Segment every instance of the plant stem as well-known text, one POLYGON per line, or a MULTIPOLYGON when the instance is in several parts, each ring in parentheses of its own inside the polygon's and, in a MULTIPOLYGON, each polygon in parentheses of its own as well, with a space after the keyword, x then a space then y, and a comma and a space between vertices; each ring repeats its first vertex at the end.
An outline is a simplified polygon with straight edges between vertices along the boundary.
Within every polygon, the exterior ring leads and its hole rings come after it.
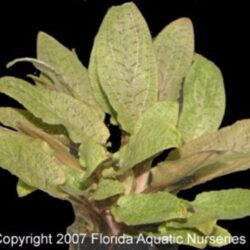
POLYGON ((110 235, 119 235, 121 233, 122 229, 122 224, 116 222, 113 217, 109 209, 108 209, 104 211, 104 216, 107 224, 108 224, 110 231, 110 235))

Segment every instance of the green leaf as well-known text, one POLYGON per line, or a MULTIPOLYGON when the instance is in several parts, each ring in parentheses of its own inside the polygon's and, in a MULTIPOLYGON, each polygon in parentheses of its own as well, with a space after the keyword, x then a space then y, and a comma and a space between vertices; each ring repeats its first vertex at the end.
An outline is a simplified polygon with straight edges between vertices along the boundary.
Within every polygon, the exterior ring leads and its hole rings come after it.
POLYGON ((217 220, 215 218, 211 217, 207 214, 199 213, 192 213, 190 216, 185 219, 174 220, 166 223, 166 224, 169 228, 182 229, 194 229, 205 235, 209 235, 212 233, 213 233, 216 223, 217 220))
POLYGON ((135 188, 136 184, 135 174, 133 170, 129 169, 131 170, 126 171, 123 175, 119 176, 119 180, 122 184, 124 188, 124 193, 125 195, 129 194, 134 191, 135 192, 136 192, 135 188))
POLYGON ((242 171, 246 170, 250 168, 249 164, 250 160, 250 152, 248 153, 232 153, 219 155, 211 154, 210 159, 205 159, 204 162, 201 162, 200 168, 196 168, 190 175, 187 181, 180 186, 174 186, 170 189, 174 188, 175 191, 177 187, 179 189, 185 189, 190 188, 196 185, 201 184, 214 179, 218 177, 230 174, 235 172, 242 171))
POLYGON ((232 237, 229 231, 217 225, 214 229, 214 230, 210 237, 209 238, 208 245, 214 247, 221 247, 230 244, 232 240, 232 237))
POLYGON ((100 164, 109 158, 109 154, 105 148, 101 145, 87 138, 86 139, 80 146, 79 149, 79 159, 82 166, 86 169, 85 178, 85 179, 89 177, 96 169, 100 164))
POLYGON ((27 111, 22 109, 18 109, 7 107, 0 107, 0 123, 4 125, 5 126, 13 128, 16 130, 20 131, 20 129, 19 125, 21 122, 30 123, 31 123, 30 118, 33 116, 27 111))
POLYGON ((189 143, 185 144, 180 148, 178 149, 180 156, 184 157, 198 152, 212 151, 216 151, 222 153, 228 152, 231 153, 245 153, 249 152, 250 146, 250 142, 249 138, 250 134, 250 119, 244 119, 239 121, 238 121, 231 125, 223 128, 215 132, 206 134, 196 139, 189 142, 189 143))
POLYGON ((79 162, 70 152, 70 148, 64 144, 64 142, 59 138, 52 135, 48 134, 42 130, 28 123, 22 122, 20 123, 19 124, 19 128, 26 134, 35 138, 39 138, 43 140, 49 144, 54 150, 56 159, 63 164, 73 168, 80 169, 81 167, 79 162))
POLYGON ((177 241, 178 239, 178 244, 192 246, 196 248, 203 249, 207 246, 208 241, 207 238, 205 238, 203 234, 194 229, 188 229, 190 228, 185 229, 182 228, 178 229, 172 228, 167 226, 167 222, 159 226, 160 235, 171 238, 172 239, 177 241))
POLYGON ((145 194, 132 194, 121 197, 117 202, 117 206, 116 204, 111 210, 117 222, 123 222, 128 225, 136 225, 156 223, 173 219, 179 218, 183 218, 187 217, 187 209, 186 204, 172 194, 165 192, 157 192, 159 193, 145 194))
POLYGON ((98 36, 99 43, 96 49, 96 54, 99 79, 102 87, 107 96, 110 103, 117 113, 117 118, 123 130, 132 134, 136 121, 144 111, 153 105, 157 99, 157 85, 158 85, 156 61, 151 36, 146 23, 136 6, 132 3, 127 3, 120 6, 112 7, 105 16, 103 23, 99 31, 98 36))
POLYGON ((213 216, 218 219, 236 219, 248 216, 250 216, 250 190, 244 189, 236 188, 232 189, 216 191, 204 192, 196 196, 195 200, 192 203, 192 205, 196 211, 209 214, 211 216, 213 216))
POLYGON ((158 190, 165 189, 169 191, 176 191, 195 181, 193 174, 204 165, 201 165, 216 154, 216 152, 213 152, 207 151, 209 152, 205 152, 194 154, 189 155, 191 156, 182 157, 178 160, 168 161, 168 160, 161 162, 156 166, 150 170, 150 181, 149 186, 150 190, 158 190))
POLYGON ((65 93, 68 94, 70 94, 69 90, 66 88, 64 80, 60 74, 60 73, 56 71, 53 67, 44 62, 37 59, 31 58, 25 57, 27 58, 19 58, 12 61, 7 64, 6 67, 9 68, 13 66, 18 63, 23 62, 27 62, 32 63, 34 67, 40 71, 53 85, 49 85, 50 89, 53 87, 54 87, 54 89, 65 93))
POLYGON ((72 140, 77 143, 85 141, 86 136, 91 137, 98 143, 105 144, 109 134, 108 130, 103 123, 95 109, 65 94, 38 88, 22 80, 11 77, 4 77, 0 79, 0 92, 6 94, 15 99, 37 117, 42 119, 46 123, 58 125, 61 124, 65 126, 72 140))
POLYGON ((250 120, 241 120, 228 127, 223 128, 216 132, 204 135, 184 145, 178 149, 180 159, 177 161, 163 163, 152 171, 156 185, 165 181, 165 184, 170 185, 171 183, 171 175, 176 177, 175 179, 176 183, 174 185, 174 179, 172 182, 173 186, 168 188, 168 190, 175 190, 186 189, 213 179, 217 177, 249 169, 250 155, 250 143, 249 139, 250 133, 250 120), (168 180, 165 179, 159 176, 168 176, 168 180))
POLYGON ((165 101, 163 102, 157 102, 154 106, 150 108, 143 114, 139 120, 136 125, 134 134, 130 138, 128 144, 125 145, 117 155, 120 159, 120 163, 121 171, 125 171, 130 168, 143 161, 161 152, 162 150, 174 147, 178 147, 181 142, 180 133, 176 130, 176 125, 178 117, 178 103, 174 102, 165 101))
POLYGON ((37 87, 45 88, 47 89, 54 90, 56 89, 54 84, 52 80, 48 77, 42 73, 41 72, 39 76, 38 76, 30 74, 27 75, 27 77, 33 80, 37 87))
MULTIPOLYGON (((109 102, 108 98, 103 89, 100 83, 100 81, 98 73, 98 67, 97 63, 96 52, 100 42, 99 41, 99 33, 98 33, 95 38, 93 47, 91 52, 88 70, 90 81, 91 86, 93 91, 93 94, 97 102, 102 110, 106 113, 110 114, 114 120, 116 118, 116 114, 114 110, 109 102)), ((99 29, 102 30, 102 28, 99 29)))
POLYGON ((61 44, 55 39, 47 34, 43 32, 39 32, 37 40, 37 58, 42 61, 46 63, 55 69, 60 75, 63 79, 64 85, 71 95, 77 99, 82 101, 94 107, 99 111, 99 107, 97 105, 92 93, 91 86, 89 81, 87 69, 85 68, 77 57, 75 53, 65 47, 61 44))
POLYGON ((182 133, 184 142, 187 142, 200 136, 208 132, 213 132, 219 127, 223 117, 225 109, 225 95, 222 75, 219 69, 211 62, 200 55, 196 55, 194 62, 189 72, 186 77, 184 84, 182 109, 179 122, 179 128, 182 133))
POLYGON ((84 172, 80 170, 69 168, 59 163, 54 156, 54 151, 46 142, 12 131, 1 129, 0 132, 0 164, 1 166, 17 176, 28 185, 32 187, 37 188, 49 193, 54 196, 62 198, 67 198, 66 194, 60 191, 59 187, 64 186, 75 193, 79 194, 80 190, 79 188, 81 180, 83 179, 84 172), (75 185, 71 185, 72 181, 71 182, 72 177, 76 180, 75 185), (68 171, 72 171, 70 175, 68 171))
POLYGON ((92 197, 93 199, 98 200, 103 200, 110 197, 123 193, 124 191, 123 185, 117 180, 110 179, 106 179, 102 178, 98 183, 95 192, 92 197))
POLYGON ((225 229, 217 225, 214 228, 213 232, 209 235, 205 235, 198 231, 194 229, 186 228, 174 228, 168 227, 168 223, 165 223, 159 226, 160 235, 163 236, 172 237, 170 238, 176 240, 178 239, 180 244, 192 246, 200 249, 204 249, 207 245, 215 247, 221 247, 230 244, 232 238, 230 233, 225 229))
POLYGON ((25 183, 21 180, 19 178, 17 185, 17 192, 19 197, 23 197, 28 195, 36 190, 36 188, 30 186, 25 183))
POLYGON ((21 123, 29 124, 29 125, 34 127, 35 126, 43 130, 48 133, 55 135, 66 135, 66 132, 63 126, 54 125, 50 125, 42 122, 43 121, 39 119, 34 116, 29 112, 27 110, 14 108, 6 107, 0 107, 0 123, 1 123, 5 126, 13 128, 16 130, 21 131, 20 126, 21 123))
POLYGON ((165 27, 154 40, 154 45, 158 66, 159 84, 159 88, 158 99, 162 101, 163 100, 177 101, 180 95, 180 91, 183 80, 187 73, 190 68, 193 59, 194 53, 194 39, 193 28, 191 20, 187 18, 181 18, 174 21, 165 27))

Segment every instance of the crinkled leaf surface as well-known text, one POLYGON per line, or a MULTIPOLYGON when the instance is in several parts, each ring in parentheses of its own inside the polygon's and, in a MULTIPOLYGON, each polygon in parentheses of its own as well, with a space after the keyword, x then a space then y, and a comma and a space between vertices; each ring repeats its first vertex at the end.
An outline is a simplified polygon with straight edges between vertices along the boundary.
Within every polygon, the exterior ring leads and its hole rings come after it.
POLYGON ((238 121, 231 125, 223 128, 215 132, 206 134, 196 139, 191 141, 183 146, 177 150, 179 150, 181 156, 185 156, 190 155, 197 152, 214 151, 221 152, 221 153, 226 152, 236 153, 236 152, 240 153, 249 152, 250 146, 250 119, 247 119, 238 121))
POLYGON ((152 107, 147 110, 141 117, 136 125, 135 132, 130 138, 128 143, 123 147, 118 155, 120 159, 120 163, 121 171, 128 169, 145 160, 161 152, 162 150, 174 147, 178 147, 181 142, 180 134, 176 128, 176 125, 178 117, 178 102, 173 102, 165 101, 163 102, 158 102, 152 107))
POLYGON ((125 3, 123 5, 111 8, 106 15, 98 35, 100 42, 96 49, 98 73, 101 85, 106 94, 111 105, 117 113, 117 118, 123 129, 132 134, 135 123, 138 118, 144 111, 155 103, 157 98, 157 84, 158 86, 156 61, 151 37, 146 23, 136 6, 132 3, 125 3))
POLYGON ((198 231, 194 229, 186 228, 180 228, 180 229, 168 227, 166 222, 165 224, 160 225, 159 230, 161 235, 164 236, 172 237, 172 239, 178 239, 180 240, 182 245, 188 245, 196 248, 203 249, 207 246, 207 240, 205 239, 203 234, 198 231), (201 239, 199 240, 196 239, 201 239))
POLYGON ((96 200, 102 200, 116 195, 124 192, 124 189, 122 184, 120 181, 112 179, 106 179, 102 178, 98 183, 97 187, 94 194, 93 194, 92 198, 96 200))
MULTIPOLYGON (((1 166, 17 176, 28 185, 34 187, 38 188, 55 196, 61 197, 66 195, 59 191, 58 187, 63 185, 67 186, 73 190, 79 192, 78 186, 68 186, 68 182, 72 177, 64 171, 68 168, 59 163, 54 156, 54 152, 46 142, 23 135, 16 132, 1 130, 0 133, 0 164, 1 166)), ((74 170, 71 170, 75 172, 74 176, 79 183, 83 176, 83 172, 74 170)))
POLYGON ((61 124, 66 127, 72 140, 77 143, 84 141, 86 136, 91 137, 96 141, 104 145, 109 135, 108 131, 95 109, 65 94, 38 88, 22 80, 11 77, 4 77, 0 79, 0 92, 4 93, 15 99, 22 104, 32 113, 37 117, 42 119, 45 122, 51 124, 61 124))
POLYGON ((175 21, 174 21, 165 27, 154 40, 154 46, 158 65, 159 87, 158 100, 166 100, 177 101, 179 97, 180 93, 181 85, 185 76, 187 74, 192 62, 194 53, 194 39, 193 28, 191 20, 187 18, 181 18, 175 21))
POLYGON ((201 137, 186 144, 182 147, 178 149, 181 157, 177 162, 176 166, 171 168, 174 164, 174 162, 166 162, 161 164, 166 166, 163 166, 158 169, 156 167, 153 171, 155 176, 155 183, 157 183, 157 177, 164 173, 167 176, 172 173, 179 177, 179 184, 176 178, 176 184, 171 189, 185 189, 208 181, 220 176, 243 170, 249 169, 250 153, 250 142, 249 138, 250 134, 250 120, 241 120, 228 127, 223 128, 216 132, 201 136, 201 137))
POLYGON ((196 211, 204 212, 219 219, 235 219, 250 216, 250 190, 238 188, 233 189, 224 190, 216 191, 204 192, 197 195, 195 199, 192 203, 192 205, 196 211))
POLYGON ((189 168, 194 170, 190 172, 188 177, 183 177, 181 181, 172 186, 168 187, 168 190, 185 189, 190 188, 196 185, 201 184, 214 179, 215 178, 236 172, 246 170, 250 168, 249 164, 250 160, 250 153, 226 153, 225 155, 215 154, 211 154, 210 158, 204 159, 204 162, 200 162, 200 166, 195 168, 189 168))
POLYGON ((159 193, 145 194, 130 194, 122 197, 117 201, 117 205, 112 208, 112 212, 115 218, 119 222, 123 222, 128 225, 136 225, 156 223, 173 219, 178 218, 183 218, 187 217, 187 208, 186 204, 175 196, 169 193, 165 192, 157 192, 159 193))
POLYGON ((20 130, 20 128, 19 126, 21 122, 30 123, 31 123, 32 115, 28 111, 21 109, 12 108, 8 107, 0 107, 0 122, 5 126, 13 128, 16 130, 20 130))
POLYGON ((239 171, 249 169, 250 153, 250 142, 249 138, 250 134, 250 120, 241 120, 228 127, 223 128, 218 131, 204 135, 184 145, 178 149, 179 159, 169 161, 167 160, 160 163, 156 167, 151 170, 151 187, 156 188, 166 187, 170 191, 184 189, 194 186, 224 175, 239 171))
POLYGON ((52 67, 60 74, 63 79, 64 85, 67 89, 71 95, 77 99, 89 104, 99 110, 92 93, 91 86, 89 81, 87 69, 85 68, 77 57, 76 54, 71 51, 58 42, 57 40, 47 34, 43 32, 39 32, 37 40, 37 58, 42 61, 46 63, 52 67))
POLYGON ((86 138, 86 140, 80 145, 79 150, 79 156, 81 165, 86 169, 85 178, 85 179, 89 177, 101 163, 108 159, 109 155, 109 154, 105 148, 101 145, 88 138, 86 138))
POLYGON ((81 167, 79 162, 70 152, 70 148, 63 143, 59 138, 49 134, 38 128, 28 123, 22 122, 19 123, 19 128, 26 134, 35 138, 39 138, 46 142, 53 148, 55 152, 55 156, 59 162, 69 167, 76 168, 80 169, 81 167))
POLYGON ((8 107, 0 107, 0 123, 1 123, 5 126, 10 127, 21 132, 20 125, 22 123, 28 124, 33 127, 35 126, 43 130, 48 133, 57 135, 62 135, 66 134, 66 129, 62 126, 53 125, 47 124, 42 122, 42 120, 37 118, 34 116, 29 112, 27 110, 8 107))
MULTIPOLYGON (((98 73, 98 68, 96 55, 97 47, 100 46, 99 43, 99 33, 98 33, 95 38, 93 47, 91 52, 89 65, 88 70, 90 82, 92 89, 93 94, 96 100, 100 107, 104 112, 109 114, 111 115, 114 120, 116 116, 115 112, 110 103, 107 96, 104 91, 100 83, 100 81, 98 73)), ((102 28, 99 29, 102 30, 102 28)))
POLYGON ((216 153, 208 151, 209 152, 204 152, 190 155, 190 156, 180 158, 180 159, 172 161, 165 161, 161 162, 156 166, 150 170, 150 181, 149 185, 151 189, 163 189, 172 190, 178 187, 183 187, 189 183, 194 181, 193 173, 202 167, 202 164, 207 162, 207 160, 211 159, 216 153))
POLYGON ((205 133, 215 131, 219 127, 223 117, 225 108, 225 96, 223 79, 220 71, 215 64, 200 55, 196 55, 192 66, 185 80, 183 90, 183 98, 182 109, 179 122, 179 128, 182 133, 184 142, 187 142, 200 136, 205 133))
POLYGON ((207 241, 208 240, 204 239, 204 235, 193 229, 186 228, 182 229, 173 228, 165 226, 161 226, 160 229, 162 235, 178 239, 181 241, 182 245, 186 245, 201 249, 204 249, 207 245, 207 241), (200 239, 199 241, 196 239, 200 239))
POLYGON ((197 230, 201 233, 205 235, 209 235, 212 233, 213 233, 216 223, 216 219, 211 217, 209 217, 209 215, 201 213, 192 213, 190 216, 185 219, 181 219, 168 222, 166 224, 169 228, 184 229, 193 229, 197 230))
POLYGON ((159 230, 161 235, 164 236, 169 236, 173 238, 173 239, 177 239, 181 240, 183 245, 187 245, 192 246, 196 248, 203 249, 208 245, 217 247, 221 247, 227 245, 231 242, 231 235, 228 231, 223 228, 216 225, 211 235, 207 236, 198 231, 194 229, 186 228, 175 229, 167 226, 168 224, 169 223, 165 223, 161 225, 160 224, 159 230))

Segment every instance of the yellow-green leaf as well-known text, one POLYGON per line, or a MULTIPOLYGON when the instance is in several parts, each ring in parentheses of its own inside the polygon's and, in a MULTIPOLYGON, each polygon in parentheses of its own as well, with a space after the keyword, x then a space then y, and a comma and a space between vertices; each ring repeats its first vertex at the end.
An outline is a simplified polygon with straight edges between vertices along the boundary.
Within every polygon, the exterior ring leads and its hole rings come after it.
POLYGON ((65 47, 61 44, 55 39, 47 34, 43 32, 39 32, 37 40, 37 58, 42 61, 46 63, 55 69, 60 75, 63 79, 64 85, 72 96, 94 107, 99 111, 99 107, 97 105, 92 93, 91 86, 89 81, 87 69, 85 68, 77 57, 75 53, 65 47))
POLYGON ((56 89, 54 84, 52 80, 48 77, 42 73, 40 73, 39 76, 34 75, 30 74, 27 75, 27 77, 28 77, 34 81, 36 85, 37 86, 42 88, 51 89, 49 90, 54 90, 56 89))
POLYGON ((13 131, 9 131, 1 129, 0 134, 0 164, 1 166, 17 176, 28 185, 32 187, 37 188, 49 193, 54 196, 64 198, 68 195, 60 191, 59 187, 64 186, 70 189, 77 194, 80 192, 80 183, 83 178, 84 172, 69 168, 59 163, 54 156, 54 150, 45 142, 39 139, 35 139, 13 131), (76 179, 76 183, 71 186, 71 181, 72 177, 76 179), (72 171, 69 175, 68 169, 72 171))
POLYGON ((178 218, 183 218, 187 217, 187 205, 175 196, 169 193, 165 192, 157 192, 159 193, 145 194, 131 194, 123 196, 117 201, 117 205, 113 207, 111 211, 115 218, 119 222, 123 222, 128 225, 136 225, 157 223, 160 222, 178 218))
POLYGON ((11 77, 4 77, 0 79, 0 92, 6 94, 15 99, 37 117, 42 119, 46 123, 58 125, 61 124, 65 126, 72 140, 77 143, 84 141, 87 136, 100 143, 105 144, 109 134, 108 130, 105 126, 95 109, 65 94, 38 88, 22 80, 11 77))
POLYGON ((206 134, 194 140, 193 140, 179 148, 179 155, 180 159, 176 161, 168 161, 161 163, 159 167, 152 169, 153 179, 156 185, 162 182, 168 185, 173 184, 172 187, 168 187, 168 190, 186 189, 191 187, 208 181, 220 176, 243 170, 249 169, 250 155, 250 143, 249 139, 250 133, 250 120, 241 120, 228 127, 223 128, 216 132, 206 134), (175 182, 172 178, 172 184, 170 176, 176 176, 175 182), (164 178, 159 176, 168 176, 168 179, 164 178))
POLYGON ((149 188, 152 190, 166 189, 170 191, 181 189, 187 185, 196 181, 196 179, 193 175, 196 171, 200 169, 207 161, 216 156, 217 153, 213 151, 204 152, 193 154, 189 156, 183 157, 177 160, 169 161, 168 160, 161 162, 156 166, 150 170, 150 179, 149 188))
POLYGON ((91 85, 93 93, 94 96, 101 109, 106 113, 110 114, 114 120, 115 119, 116 115, 114 110, 108 100, 108 98, 103 89, 100 83, 100 81, 98 73, 98 68, 96 54, 95 55, 98 46, 100 46, 98 42, 99 35, 97 34, 94 41, 93 47, 91 52, 88 70, 91 85))
POLYGON ((225 110, 225 95, 222 75, 217 66, 210 61, 200 55, 196 55, 192 66, 186 77, 183 89, 183 100, 179 123, 179 128, 182 134, 184 142, 187 142, 200 136, 205 133, 215 131, 220 126, 225 110))
POLYGON ((217 225, 214 228, 213 232, 209 235, 205 235, 198 231, 194 229, 186 228, 174 228, 168 227, 168 223, 165 223, 159 226, 160 235, 163 236, 171 237, 171 239, 178 240, 178 242, 177 243, 182 245, 187 245, 195 247, 195 248, 204 249, 207 245, 215 247, 221 247, 230 244, 232 238, 230 233, 225 229, 217 225))
POLYGON ((156 102, 158 81, 157 76, 157 69, 155 56, 153 48, 152 39, 146 23, 144 19, 134 3, 125 3, 125 4, 111 8, 106 15, 98 35, 99 44, 96 48, 96 53, 98 73, 101 85, 111 105, 117 113, 117 118, 123 130, 133 134, 135 123, 142 113, 156 102))
POLYGON ((65 93, 68 94, 70 94, 69 90, 67 88, 63 78, 62 77, 58 71, 57 71, 51 66, 44 62, 37 59, 26 57, 28 58, 19 58, 12 61, 8 63, 6 67, 8 68, 13 66, 18 63, 23 62, 27 62, 32 63, 34 67, 38 69, 53 85, 49 84, 49 89, 51 89, 54 85, 54 89, 65 93))
POLYGON ((246 170, 250 168, 249 164, 250 160, 250 153, 237 153, 233 153, 217 154, 210 155, 210 159, 204 159, 204 162, 199 162, 200 166, 189 173, 189 175, 185 182, 185 176, 180 183, 177 183, 171 187, 168 188, 168 190, 187 189, 192 187, 209 181, 221 176, 227 175, 235 172, 242 171, 246 170))
POLYGON ((185 77, 189 70, 193 59, 194 51, 194 39, 193 28, 191 20, 187 18, 181 18, 174 21, 165 27, 154 40, 154 46, 158 65, 159 87, 158 100, 166 100, 177 101, 180 95, 181 85, 185 77))
POLYGON ((17 185, 17 192, 19 197, 23 197, 28 195, 36 190, 36 188, 30 186, 25 183, 21 180, 19 178, 17 185))
POLYGON ((21 123, 29 124, 31 126, 35 126, 43 130, 48 133, 55 135, 65 135, 66 133, 65 128, 62 126, 54 125, 50 125, 42 122, 42 120, 37 118, 34 116, 29 112, 27 110, 8 107, 0 107, 0 123, 1 123, 5 126, 13 128, 16 130, 21 131, 20 126, 21 123))
POLYGON ((186 228, 188 229, 182 228, 178 229, 172 228, 167 226, 167 222, 159 226, 160 235, 163 236, 168 237, 174 240, 178 240, 178 242, 177 243, 181 245, 188 245, 196 248, 203 249, 207 246, 208 240, 203 234, 198 231, 194 229, 186 228))
POLYGON ((79 162, 70 152, 70 148, 63 143, 64 142, 60 140, 61 138, 56 137, 45 132, 39 128, 35 127, 28 123, 22 122, 19 123, 19 128, 26 134, 35 138, 39 138, 48 143, 54 150, 56 159, 63 164, 68 166, 74 168, 80 169, 81 167, 79 162))
POLYGON ((157 154, 166 149, 179 146, 181 142, 180 134, 176 128, 176 125, 178 117, 178 102, 173 102, 165 101, 163 102, 158 102, 152 107, 147 110, 141 117, 138 121, 136 125, 134 134, 130 138, 128 144, 125 145, 118 154, 117 156, 120 160, 121 171, 124 171, 149 158, 157 154))
POLYGON ((195 199, 192 203, 192 205, 196 211, 209 214, 211 216, 213 216, 218 219, 236 219, 248 216, 250 216, 250 190, 246 189, 237 188, 233 189, 224 190, 216 191, 204 192, 197 195, 195 199))
POLYGON ((174 220, 166 223, 166 224, 169 228, 182 229, 192 229, 196 230, 205 235, 209 235, 212 233, 213 233, 217 220, 215 218, 211 217, 207 214, 199 213, 192 213, 190 216, 185 219, 174 220))
POLYGON ((124 189, 122 184, 120 181, 112 179, 105 179, 103 178, 98 182, 97 187, 92 197, 95 200, 103 200, 116 195, 120 194, 124 192, 124 189))
POLYGON ((105 148, 101 145, 88 138, 86 138, 86 140, 80 145, 79 150, 79 159, 82 166, 86 169, 85 178, 85 179, 89 177, 95 170, 100 164, 109 158, 109 154, 105 148))
POLYGON ((215 132, 209 133, 202 136, 185 144, 180 148, 178 149, 181 156, 184 157, 198 152, 213 151, 217 151, 221 153, 225 152, 236 153, 236 152, 241 153, 245 153, 249 152, 250 146, 250 139, 249 141, 250 133, 250 119, 244 119, 239 121, 238 121, 231 125, 223 128, 215 132))
POLYGON ((209 236, 208 244, 209 246, 216 247, 222 247, 231 243, 232 239, 232 237, 229 231, 217 225, 214 229, 214 230, 210 237, 209 236))

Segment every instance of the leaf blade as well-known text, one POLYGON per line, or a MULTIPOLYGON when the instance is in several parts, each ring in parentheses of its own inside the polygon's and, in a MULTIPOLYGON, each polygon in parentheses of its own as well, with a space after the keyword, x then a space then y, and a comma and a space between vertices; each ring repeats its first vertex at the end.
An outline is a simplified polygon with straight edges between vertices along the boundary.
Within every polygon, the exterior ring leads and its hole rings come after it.
POLYGON ((86 179, 91 176, 98 166, 110 157, 110 156, 106 149, 101 145, 87 138, 86 139, 81 145, 80 144, 78 155, 79 153, 79 159, 82 166, 86 169, 85 178, 86 179))
MULTIPOLYGON (((96 52, 100 43, 99 34, 97 34, 94 41, 93 47, 91 52, 89 65, 88 70, 90 80, 90 84, 92 88, 94 97, 101 108, 104 112, 110 114, 114 120, 116 116, 115 112, 110 103, 107 96, 104 91, 100 83, 100 81, 98 73, 98 67, 97 63, 96 52)), ((100 30, 102 29, 101 27, 100 30)))
POLYGON ((7 94, 21 103, 32 113, 37 117, 40 118, 47 123, 56 125, 61 124, 66 127, 72 140, 77 143, 82 142, 87 136, 91 137, 98 142, 102 144, 105 144, 109 134, 107 129, 95 109, 65 94, 38 88, 35 87, 22 80, 10 77, 4 77, 0 79, 0 92, 7 94))
POLYGON ((21 180, 19 178, 17 185, 17 193, 19 197, 24 197, 30 194, 36 190, 35 188, 28 185, 21 180))
POLYGON ((52 66, 61 76, 64 80, 65 87, 68 89, 72 96, 79 100, 84 102, 94 107, 99 111, 99 105, 98 107, 94 98, 89 80, 87 69, 85 68, 77 57, 76 54, 71 51, 65 47, 54 38, 43 32, 39 32, 37 39, 37 58, 42 61, 52 66))
POLYGON ((233 189, 224 190, 216 191, 204 192, 197 195, 195 199, 192 203, 192 205, 196 211, 201 211, 205 213, 208 213, 218 219, 228 219, 226 220, 242 218, 250 215, 250 190, 238 188, 233 189))
POLYGON ((106 15, 102 25, 102 30, 99 31, 100 47, 99 45, 96 52, 98 69, 98 74, 100 78, 100 82, 107 96, 110 103, 116 112, 118 121, 125 131, 132 133, 136 119, 141 115, 141 113, 154 104, 157 98, 157 83, 158 85, 156 62, 151 37, 145 21, 136 7, 133 3, 127 3, 119 7, 112 7, 106 15))
POLYGON ((124 191, 123 185, 117 180, 110 179, 106 179, 102 178, 98 183, 96 190, 92 197, 95 200, 103 200, 119 194, 122 194, 124 191))
POLYGON ((174 102, 164 101, 166 102, 159 102, 147 110, 141 117, 136 125, 134 135, 131 136, 129 142, 121 150, 118 154, 121 163, 119 163, 121 171, 124 171, 149 158, 157 154, 163 150, 169 148, 173 147, 177 147, 180 145, 181 141, 180 135, 175 126, 177 122, 178 116, 178 104, 174 102))
POLYGON ((154 46, 158 65, 159 87, 158 99, 161 101, 166 100, 173 101, 177 101, 179 97, 179 94, 183 80, 186 75, 187 74, 192 62, 194 53, 194 37, 192 23, 190 19, 186 18, 181 18, 172 22, 163 29, 157 36, 154 41, 154 46))
POLYGON ((205 133, 215 131, 219 127, 223 117, 225 109, 225 96, 222 76, 219 69, 211 62, 200 55, 196 55, 194 62, 184 82, 183 95, 183 101, 182 110, 180 115, 179 126, 178 126, 182 134, 184 142, 187 142, 200 136, 205 133), (196 120, 196 123, 192 122, 196 120))
POLYGON ((121 197, 118 201, 116 206, 111 209, 111 211, 115 218, 119 222, 123 222, 129 225, 151 224, 176 218, 185 218, 187 215, 187 209, 185 204, 180 200, 174 196, 166 192, 160 192, 152 194, 132 194, 121 197))
POLYGON ((249 169, 250 149, 250 143, 249 139, 250 133, 250 119, 238 121, 232 125, 223 128, 215 132, 206 134, 185 144, 177 150, 175 150, 175 160, 167 160, 159 164, 151 170, 151 175, 152 179, 150 184, 151 188, 167 188, 168 191, 177 191, 190 188, 194 186, 211 180, 217 177, 233 173, 239 171, 243 171, 249 169))
POLYGON ((66 198, 68 195, 60 191, 59 186, 65 186, 73 191, 73 192, 78 194, 80 191, 80 183, 83 177, 84 173, 83 171, 74 169, 69 176, 68 167, 67 167, 59 163, 55 158, 53 149, 45 142, 39 139, 33 139, 33 138, 16 132, 1 130, 0 135, 0 165, 4 168, 17 176, 28 185, 42 190, 56 197, 62 198, 66 198), (68 182, 74 177, 77 185, 72 185, 68 182))

